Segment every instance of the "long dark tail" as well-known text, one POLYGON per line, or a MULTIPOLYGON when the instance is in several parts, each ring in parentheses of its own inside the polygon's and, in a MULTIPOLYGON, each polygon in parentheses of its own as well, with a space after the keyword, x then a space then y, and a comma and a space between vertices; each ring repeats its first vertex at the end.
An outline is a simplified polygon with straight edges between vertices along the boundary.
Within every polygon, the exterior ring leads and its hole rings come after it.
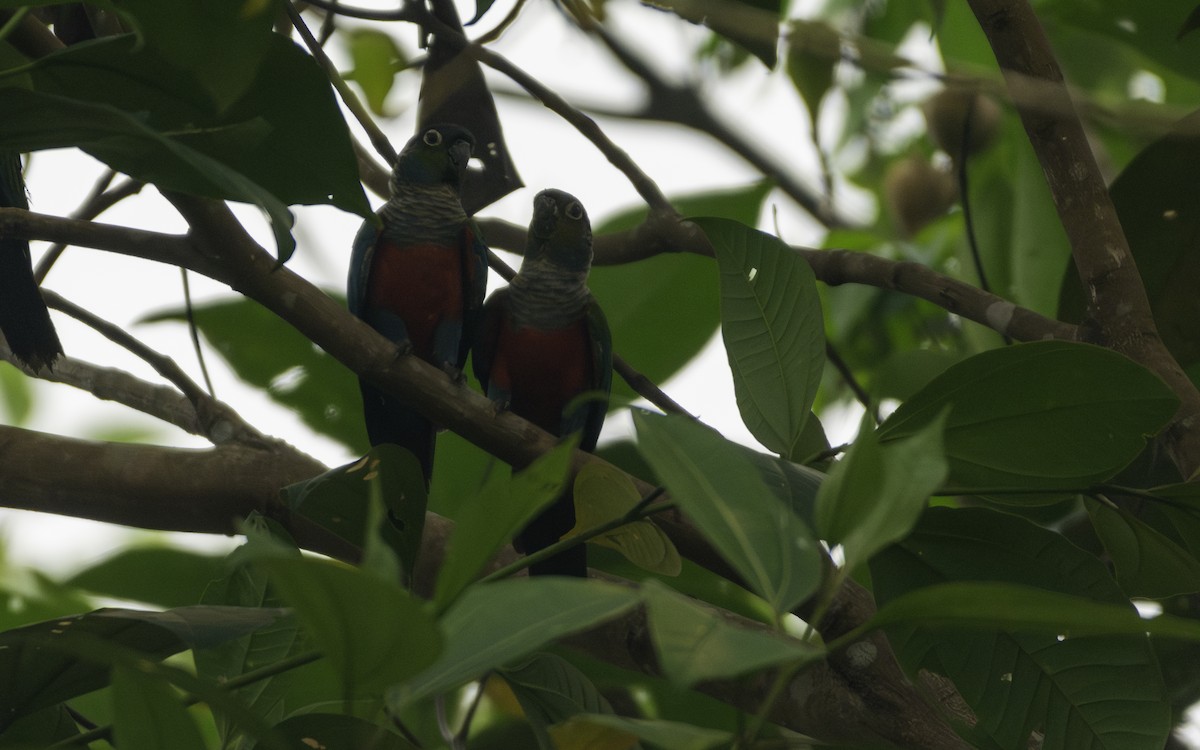
MULTIPOLYGON (((62 352, 62 347, 33 275, 29 245, 26 240, 4 237, 0 241, 0 329, 15 357, 37 370, 50 366, 62 352)), ((11 152, 0 153, 0 205, 5 207, 28 208, 19 155, 11 152)))
POLYGON ((417 412, 400 405, 391 397, 367 383, 360 382, 364 408, 365 422, 368 438, 372 446, 388 443, 395 444, 412 452, 420 463, 426 487, 428 488, 433 468, 436 430, 433 424, 417 412))
MULTIPOLYGON (((575 518, 573 498, 569 490, 526 526, 516 537, 516 546, 528 555, 558 541, 560 537, 574 526, 575 518)), ((587 577, 587 562, 586 545, 581 544, 530 566, 528 573, 532 576, 557 575, 562 576, 587 577)))

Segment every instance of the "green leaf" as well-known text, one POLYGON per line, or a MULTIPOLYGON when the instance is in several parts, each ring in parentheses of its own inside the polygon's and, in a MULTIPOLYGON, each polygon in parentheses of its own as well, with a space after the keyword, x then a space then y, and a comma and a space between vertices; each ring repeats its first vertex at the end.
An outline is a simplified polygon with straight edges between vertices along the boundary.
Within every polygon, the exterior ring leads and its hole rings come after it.
POLYGON ((272 28, 276 8, 274 2, 261 0, 207 0, 203 3, 164 3, 157 0, 121 0, 120 7, 134 17, 138 30, 148 45, 169 60, 172 64, 194 76, 220 107, 231 105, 252 85, 273 38, 272 28), (220 40, 220 54, 213 55, 213 40, 220 40))
POLYGON ((779 19, 783 9, 781 0, 730 0, 726 2, 708 2, 704 0, 655 0, 651 5, 660 8, 665 7, 686 20, 703 25, 740 46, 757 57, 769 68, 774 68, 777 61, 777 49, 779 33, 779 19))
POLYGON ((159 750, 163 748, 178 748, 182 750, 204 750, 206 746, 197 727, 169 683, 134 669, 118 666, 113 669, 112 687, 114 720, 114 742, 131 750, 159 750))
POLYGON ((696 223, 705 231, 715 250, 721 272, 721 306, 722 332, 733 376, 739 412, 752 434, 767 448, 795 461, 808 457, 795 455, 819 385, 825 362, 824 322, 813 273, 807 262, 777 238, 728 220, 696 219, 696 223))
POLYGON ((739 448, 708 428, 682 416, 658 417, 635 411, 634 420, 641 452, 687 515, 745 580, 747 587, 767 600, 777 614, 789 611, 817 588, 820 578, 820 552, 808 528, 764 483, 760 472, 739 448))
POLYGON ((1093 45, 1126 45, 1171 70, 1194 79, 1200 76, 1200 47, 1194 43, 1195 39, 1178 38, 1195 7, 1194 0, 1165 0, 1151 5, 1123 0, 1059 0, 1050 4, 1048 16, 1055 22, 1087 30, 1101 36, 1093 45))
MULTIPOLYGON (((632 263, 592 268, 588 281, 589 288, 601 304, 622 357, 654 383, 663 383, 697 355, 717 331, 720 315, 712 303, 719 295, 718 277, 709 259, 682 253, 666 252, 632 263), (672 330, 672 336, 661 336, 662 330, 672 330)), ((684 215, 720 216, 749 224, 757 222, 763 203, 771 188, 767 181, 733 189, 672 197, 672 204, 684 215)), ((596 222, 596 236, 633 229, 646 219, 648 212, 644 204, 596 222)), ((615 395, 631 400, 638 396, 617 377, 613 384, 615 395)))
POLYGON ((512 691, 542 747, 553 748, 564 746, 557 732, 549 727, 582 712, 605 714, 612 714, 612 707, 583 672, 560 657, 547 653, 537 653, 524 662, 498 671, 512 691))
POLYGON ((401 708, 421 698, 446 691, 481 675, 489 670, 520 659, 560 637, 597 625, 622 613, 636 605, 638 598, 636 593, 626 588, 591 580, 546 577, 523 580, 506 580, 470 587, 458 598, 441 619, 445 647, 435 663, 419 675, 388 691, 387 700, 391 708, 401 708))
POLYGON ((206 585, 222 574, 223 563, 220 558, 192 553, 177 549, 145 547, 125 549, 82 571, 65 581, 64 585, 111 597, 148 603, 166 607, 179 607, 200 603, 206 585))
POLYGON ((879 429, 882 444, 917 433, 950 407, 944 438, 950 466, 949 482, 960 488, 1025 488, 1046 490, 1078 488, 1113 475, 1140 454, 1148 437, 1162 428, 1174 413, 1179 401, 1156 376, 1118 353, 1086 344, 1048 341, 1011 346, 978 354, 951 367, 897 409, 879 429))
POLYGON ((929 498, 942 484, 948 471, 942 439, 944 413, 921 431, 904 440, 881 446, 878 433, 868 429, 863 431, 843 459, 834 468, 817 494, 816 529, 819 536, 831 545, 840 544, 844 551, 846 570, 852 571, 885 546, 906 536, 926 507, 929 498))
POLYGON ((948 625, 989 630, 999 627, 1009 630, 1037 630, 1062 636, 1060 642, 1090 636, 1123 635, 1141 636, 1146 633, 1162 637, 1200 641, 1200 624, 1191 619, 1162 614, 1150 619, 1142 618, 1133 608, 1016 584, 971 581, 947 583, 918 589, 885 604, 871 621, 872 628, 898 624, 948 625))
POLYGON ((396 585, 355 569, 310 558, 263 558, 256 563, 264 568, 284 599, 293 606, 300 621, 313 637, 317 648, 332 662, 345 695, 351 697, 373 693, 416 674, 434 662, 442 648, 442 640, 436 622, 423 604, 396 585))
MULTIPOLYGON (((576 508, 576 524, 571 534, 579 533, 622 517, 641 502, 641 496, 629 476, 611 467, 595 463, 588 463, 576 475, 573 491, 576 508)), ((674 545, 662 530, 650 519, 646 518, 628 523, 594 538, 588 543, 611 548, 642 569, 668 576, 678 576, 683 563, 674 545)))
MULTIPOLYGON (((245 298, 195 307, 194 315, 197 327, 204 337, 244 381, 267 394, 271 399, 295 411, 307 425, 319 433, 335 439, 355 453, 365 453, 368 448, 363 427, 362 406, 354 374, 269 310, 245 298)), ((187 318, 184 310, 170 310, 147 316, 142 322, 183 321, 187 318)))
POLYGON ((323 750, 414 750, 415 746, 399 735, 370 721, 355 716, 325 713, 309 713, 292 716, 276 725, 275 729, 282 738, 294 747, 306 746, 323 750))
MULTIPOLYGON (((907 670, 926 668, 948 676, 979 719, 978 727, 1000 747, 1020 747, 1033 729, 1046 732, 1046 747, 1147 747, 1162 743, 1170 726, 1161 671, 1145 634, 1160 620, 1141 620, 1101 562, 1057 534, 1014 516, 982 508, 968 509, 930 508, 911 535, 871 560, 871 573, 882 622, 889 622, 888 636, 907 670), (906 599, 890 612, 893 600, 906 599)), ((1177 623, 1167 630, 1200 633, 1200 625, 1192 623, 1181 631, 1177 623)))
POLYGON ((786 69, 789 77, 803 100, 808 111, 811 127, 816 130, 821 102, 827 91, 832 87, 834 68, 841 58, 841 40, 839 34, 824 21, 792 20, 788 26, 786 69))
POLYGON ((280 610, 249 610, 233 607, 191 606, 160 612, 113 609, 103 609, 17 628, 0 633, 0 705, 8 708, 0 717, 0 730, 19 717, 100 688, 109 682, 109 665, 79 658, 73 649, 77 645, 105 643, 116 649, 130 649, 151 660, 158 660, 187 649, 203 649, 269 626, 284 615, 280 610))
POLYGON ((437 579, 435 599, 439 611, 445 609, 479 573, 488 560, 533 518, 560 495, 565 485, 572 456, 578 444, 578 438, 570 438, 523 470, 509 477, 508 472, 500 469, 494 471, 474 501, 463 506, 448 544, 447 555, 437 579))
MULTIPOLYGON (((654 383, 662 383, 679 371, 699 353, 717 330, 719 315, 712 302, 717 296, 717 280, 709 259, 681 254, 661 254, 635 263, 612 266, 594 267, 589 274, 588 287, 601 305, 623 358, 654 383), (672 336, 662 336, 663 330, 671 330, 672 336)), ((613 378, 614 397, 631 401, 639 397, 621 378, 613 378)))
POLYGON ((405 57, 399 46, 389 34, 375 29, 362 28, 349 31, 347 35, 347 44, 354 67, 352 72, 344 77, 356 82, 363 91, 371 111, 376 115, 385 116, 385 101, 393 86, 397 72, 405 64, 405 57))
POLYGON ((663 750, 710 750, 727 747, 733 738, 732 732, 695 726, 681 722, 658 719, 640 719, 604 714, 579 714, 551 732, 557 738, 559 728, 565 732, 568 728, 587 726, 611 730, 635 737, 663 750))
MULTIPOLYGON (((1110 194, 1150 300, 1156 324, 1165 344, 1183 367, 1200 362, 1200 335, 1194 322, 1200 315, 1200 298, 1195 293, 1196 282, 1200 275, 1200 252, 1194 240, 1200 228, 1200 141, 1195 134, 1200 114, 1192 114, 1177 124, 1172 132, 1148 146, 1131 161, 1112 184, 1110 194)), ((1080 322, 1085 314, 1083 291, 1073 265, 1069 263, 1062 282, 1059 309, 1061 320, 1080 322)))
POLYGON ((53 746, 55 743, 69 741, 81 733, 74 718, 67 710, 66 704, 62 703, 37 711, 14 722, 0 733, 0 748, 7 750, 31 750, 53 746))
POLYGON ((1130 597, 1161 598, 1200 591, 1200 562, 1176 543, 1122 508, 1116 508, 1089 498, 1086 502, 1086 507, 1097 534, 1113 562, 1117 581, 1130 597))
POLYGON ((13 426, 20 426, 26 423, 33 410, 33 401, 29 378, 11 364, 7 362, 0 362, 0 404, 3 408, 6 423, 13 426))
POLYGON ((0 109, 6 113, 0 124, 0 146, 20 151, 32 151, 56 148, 77 147, 117 170, 164 188, 215 198, 224 198, 257 205, 263 210, 271 224, 281 259, 287 259, 295 245, 290 233, 293 220, 286 206, 274 195, 242 174, 217 160, 147 126, 140 117, 106 105, 96 104, 14 88, 2 88, 0 92, 0 109))
MULTIPOLYGON (((211 683, 224 684, 240 676, 313 650, 292 614, 251 633, 194 653, 197 676, 211 683)), ((254 681, 231 692, 231 698, 238 701, 269 725, 277 723, 301 708, 342 699, 337 677, 328 659, 320 660, 254 681)), ((230 553, 225 575, 212 583, 204 593, 204 604, 270 609, 284 607, 285 603, 269 584, 264 571, 247 562, 256 555, 261 554, 259 539, 252 540, 230 553)), ((226 746, 232 746, 246 729, 241 721, 223 711, 213 711, 219 735, 226 746)))
POLYGON ((388 574, 410 586, 425 522, 426 494, 423 476, 418 461, 409 451, 392 444, 383 444, 372 448, 363 458, 283 489, 288 507, 332 532, 349 543, 364 550, 364 567, 381 566, 372 570, 382 574, 388 574), (368 563, 373 555, 381 550, 377 542, 384 544, 387 552, 368 563), (397 560, 400 566, 398 571, 393 569, 397 560))
POLYGON ((824 658, 824 649, 765 630, 753 630, 732 625, 714 609, 704 607, 675 592, 652 578, 643 584, 642 593, 647 606, 650 631, 662 669, 670 680, 681 687, 688 687, 700 681, 735 677, 760 669, 785 663, 800 664, 824 658))

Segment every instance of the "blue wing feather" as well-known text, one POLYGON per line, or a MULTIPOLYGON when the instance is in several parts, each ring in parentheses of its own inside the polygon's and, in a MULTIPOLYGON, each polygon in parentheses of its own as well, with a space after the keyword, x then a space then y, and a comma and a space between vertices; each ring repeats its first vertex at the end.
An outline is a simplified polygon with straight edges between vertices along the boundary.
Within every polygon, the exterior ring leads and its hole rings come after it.
POLYGON ((349 267, 348 292, 347 302, 350 312, 360 318, 364 317, 368 277, 373 252, 379 232, 376 222, 368 219, 363 222, 354 239, 349 267))

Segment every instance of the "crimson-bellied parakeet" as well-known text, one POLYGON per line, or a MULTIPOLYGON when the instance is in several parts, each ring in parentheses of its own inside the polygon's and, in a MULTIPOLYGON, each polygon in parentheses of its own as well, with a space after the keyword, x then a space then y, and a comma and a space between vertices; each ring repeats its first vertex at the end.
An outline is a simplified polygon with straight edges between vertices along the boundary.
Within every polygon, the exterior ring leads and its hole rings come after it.
MULTIPOLYGON (((49 367, 62 352, 62 347, 32 272, 30 247, 27 240, 0 235, 0 328, 14 356, 36 370, 49 367)), ((0 152, 0 206, 27 209, 29 205, 21 169, 20 155, 14 152, 0 152)))
MULTIPOLYGON (((490 399, 559 437, 581 431, 581 450, 593 451, 605 416, 611 381, 612 345, 606 319, 586 284, 592 258, 592 239, 589 218, 580 202, 564 191, 544 190, 534 198, 534 212, 521 269, 508 286, 495 291, 487 300, 473 356, 474 371, 490 399), (573 403, 579 395, 597 391, 602 397, 573 403)), ((557 541, 576 523, 573 502, 569 489, 517 535, 516 546, 528 555, 557 541)), ((530 567, 531 575, 587 575, 586 551, 583 544, 530 567)))
MULTIPOLYGON (((391 197, 378 212, 382 227, 366 221, 355 238, 349 274, 348 299, 350 310, 392 341, 455 376, 461 376, 486 289, 487 251, 460 203, 459 192, 474 146, 474 139, 466 129, 453 125, 432 125, 413 137, 399 154, 390 180, 391 197)), ((436 428, 427 418, 366 382, 360 381, 368 436, 371 444, 394 443, 411 451, 420 461, 427 486, 432 470, 436 428)))

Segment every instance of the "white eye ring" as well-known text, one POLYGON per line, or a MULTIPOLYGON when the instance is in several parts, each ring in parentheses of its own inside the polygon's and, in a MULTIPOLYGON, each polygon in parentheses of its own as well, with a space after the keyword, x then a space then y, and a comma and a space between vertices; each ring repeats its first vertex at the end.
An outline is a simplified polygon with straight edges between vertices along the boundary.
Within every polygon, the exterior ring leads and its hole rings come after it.
POLYGON ((434 129, 432 129, 425 132, 422 139, 425 144, 429 146, 437 146, 441 144, 443 139, 441 133, 434 129))
POLYGON ((573 201, 568 204, 565 210, 565 213, 567 217, 573 220, 579 220, 584 214, 584 210, 581 204, 577 201, 573 201))

